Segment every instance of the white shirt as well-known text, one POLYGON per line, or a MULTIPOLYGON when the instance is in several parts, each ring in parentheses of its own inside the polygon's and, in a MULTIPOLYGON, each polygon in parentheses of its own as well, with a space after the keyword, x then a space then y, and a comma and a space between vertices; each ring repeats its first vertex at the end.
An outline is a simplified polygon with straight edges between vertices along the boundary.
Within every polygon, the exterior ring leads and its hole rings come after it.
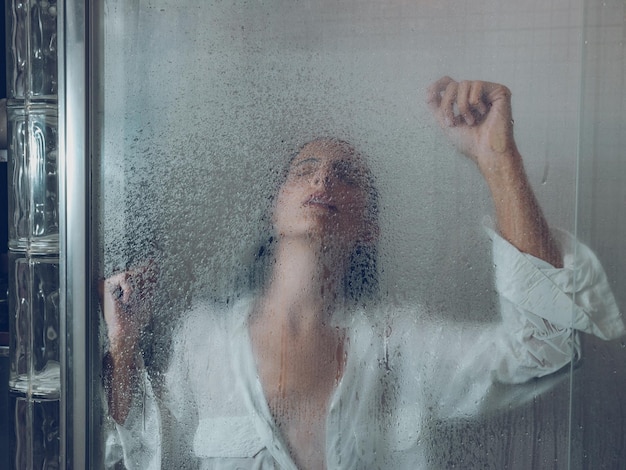
MULTIPOLYGON (((541 260, 521 253, 491 230, 496 285, 500 298, 502 321, 495 325, 450 324, 422 309, 387 306, 337 313, 334 321, 347 332, 347 363, 331 399, 326 422, 326 465, 328 469, 427 468, 425 450, 420 446, 422 425, 426 420, 468 416, 528 399, 550 386, 550 381, 533 381, 530 386, 505 386, 552 374, 580 356, 580 347, 576 329, 607 339, 619 337, 626 331, 603 270, 592 251, 566 234, 560 234, 565 268, 558 269, 541 260)), ((128 470, 164 468, 239 469, 296 469, 271 415, 258 377, 246 322, 255 299, 246 298, 229 307, 206 303, 196 306, 186 318, 174 340, 163 396, 157 401, 146 378, 143 399, 136 400, 124 426, 118 426, 107 439, 107 463, 123 458, 128 470)))

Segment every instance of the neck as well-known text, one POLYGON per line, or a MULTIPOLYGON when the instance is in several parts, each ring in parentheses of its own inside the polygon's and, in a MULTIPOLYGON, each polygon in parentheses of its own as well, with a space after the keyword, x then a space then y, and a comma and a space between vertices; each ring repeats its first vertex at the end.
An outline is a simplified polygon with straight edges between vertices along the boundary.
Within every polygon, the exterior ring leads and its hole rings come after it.
POLYGON ((334 255, 314 246, 312 242, 289 241, 282 239, 277 246, 274 267, 268 284, 256 306, 249 325, 253 349, 257 360, 257 366, 265 394, 271 406, 274 399, 283 400, 287 397, 298 400, 304 397, 318 397, 320 409, 324 409, 331 391, 342 372, 343 362, 343 333, 331 325, 330 319, 338 304, 343 302, 342 282, 343 272, 343 263, 337 263, 336 249, 334 255))
POLYGON ((343 304, 343 276, 346 264, 345 255, 338 255, 338 250, 324 245, 323 241, 302 238, 300 239, 280 239, 276 250, 275 261, 268 284, 260 301, 257 312, 263 320, 288 324, 293 333, 306 333, 321 327, 328 327, 328 321, 337 306, 343 304))

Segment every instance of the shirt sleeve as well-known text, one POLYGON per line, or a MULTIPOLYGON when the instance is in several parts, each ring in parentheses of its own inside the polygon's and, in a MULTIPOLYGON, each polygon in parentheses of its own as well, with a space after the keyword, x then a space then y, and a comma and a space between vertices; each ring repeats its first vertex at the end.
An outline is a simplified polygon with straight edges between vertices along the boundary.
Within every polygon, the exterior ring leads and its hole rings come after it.
POLYGON ((580 342, 576 332, 580 331, 594 335, 606 340, 617 338, 625 333, 624 323, 611 290, 605 273, 599 261, 590 249, 570 235, 562 231, 554 232, 563 256, 563 268, 555 268, 545 261, 519 251, 492 230, 486 229, 493 241, 493 258, 495 269, 495 283, 500 299, 503 334, 501 338, 506 353, 494 371, 498 381, 508 383, 521 383, 535 377, 541 377, 552 373, 580 357, 580 342))
POLYGON ((139 389, 133 398, 129 415, 123 424, 116 423, 109 417, 110 424, 105 443, 105 468, 114 468, 121 460, 127 470, 157 470, 163 468, 189 469, 197 466, 190 449, 191 437, 197 422, 197 410, 189 391, 188 363, 189 343, 183 340, 187 333, 188 323, 184 322, 183 327, 174 333, 172 350, 168 368, 163 377, 162 389, 157 393, 146 370, 142 369, 139 389))
POLYGON ((525 402, 555 385, 564 375, 555 373, 580 358, 579 330, 608 340, 625 334, 624 324, 602 267, 592 251, 563 231, 556 234, 564 257, 564 268, 556 268, 538 258, 522 253, 492 230, 486 229, 493 242, 493 260, 495 268, 495 286, 499 297, 501 321, 494 324, 454 323, 438 319, 435 312, 415 316, 399 315, 402 322, 394 324, 395 338, 391 350, 396 351, 394 360, 402 378, 400 385, 403 396, 422 403, 438 418, 468 416, 525 402))
POLYGON ((140 380, 140 389, 134 397, 128 417, 123 424, 116 423, 108 416, 109 430, 106 435, 105 450, 105 468, 116 468, 116 464, 122 460, 127 470, 157 470, 161 468, 161 421, 158 407, 150 381, 145 370, 143 369, 140 380))
POLYGON ((618 308, 604 271, 598 259, 591 250, 568 233, 561 231, 553 232, 562 249, 564 267, 559 269, 553 267, 546 262, 530 255, 521 253, 492 230, 486 229, 493 241, 493 251, 496 287, 501 297, 519 308, 524 312, 540 317, 560 328, 570 328, 594 335, 606 340, 615 339, 625 334, 624 322, 618 308))

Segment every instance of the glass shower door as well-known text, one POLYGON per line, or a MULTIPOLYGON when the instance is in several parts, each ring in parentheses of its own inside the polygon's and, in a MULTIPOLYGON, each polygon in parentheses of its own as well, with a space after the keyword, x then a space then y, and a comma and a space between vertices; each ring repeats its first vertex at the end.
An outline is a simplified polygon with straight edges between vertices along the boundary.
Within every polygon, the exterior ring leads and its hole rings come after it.
MULTIPOLYGON (((618 240, 603 237, 587 216, 605 212, 592 204, 602 191, 591 175, 601 162, 586 159, 597 150, 590 125, 600 114, 586 114, 602 93, 593 93, 598 71, 591 69, 592 53, 584 53, 596 18, 580 5, 563 0, 525 4, 487 0, 459 7, 458 2, 350 1, 293 2, 284 0, 246 2, 145 0, 130 3, 112 0, 86 5, 70 2, 65 5, 63 28, 67 57, 64 61, 60 142, 67 161, 82 160, 84 166, 66 167, 65 232, 61 234, 62 255, 61 292, 67 287, 63 355, 84 348, 72 374, 66 375, 64 452, 75 462, 87 457, 92 468, 163 461, 164 469, 194 460, 244 465, 306 462, 289 436, 290 420, 281 423, 260 386, 263 362, 248 340, 254 311, 237 326, 230 325, 246 298, 260 299, 274 258, 276 207, 293 158, 308 141, 345 142, 366 161, 376 186, 376 296, 343 302, 341 312, 361 312, 333 320, 345 349, 324 429, 326 453, 352 441, 354 452, 336 451, 345 459, 358 459, 362 467, 451 468, 593 468, 596 462, 618 462, 624 447, 616 437, 607 452, 577 449, 596 449, 595 432, 617 435, 619 423, 605 430, 590 424, 595 416, 585 384, 611 372, 586 366, 603 360, 591 338, 579 371, 563 370, 549 378, 513 386, 495 385, 474 396, 482 381, 471 376, 458 384, 446 382, 437 362, 456 351, 459 366, 476 360, 461 341, 469 335, 481 335, 501 319, 490 243, 481 222, 494 211, 488 188, 473 162, 459 155, 441 130, 426 103, 429 85, 442 76, 500 82, 512 90, 515 137, 531 185, 550 225, 574 233, 599 251, 616 289, 624 267, 609 256, 618 240), (139 384, 127 400, 110 400, 120 382, 107 382, 115 340, 102 312, 102 298, 137 308, 126 311, 129 326, 140 313, 133 359, 123 365, 139 384), (182 355, 201 367, 177 382, 186 392, 173 393, 171 363, 182 355), (136 423, 149 444, 134 447, 116 424, 114 416, 136 423), (469 399, 441 413, 428 406, 454 389, 469 399), (91 233, 71 230, 72 213, 90 214, 91 233), (347 425, 333 410, 357 410, 361 420, 347 425), (360 320, 373 326, 371 343, 362 343, 360 320), (88 422, 89 449, 81 453, 81 426, 88 422), (251 408, 268 419, 262 424, 245 421, 251 408), (86 49, 90 51, 88 88, 79 80, 87 68, 86 49), (421 356, 405 361, 402 352, 418 350, 421 356), (91 180, 91 198, 81 198, 87 191, 86 174, 91 180), (416 328, 425 317, 430 329, 416 328), (130 403, 128 415, 117 406, 130 403), (88 286, 89 296, 74 285, 88 286), (270 259, 257 271, 258 260, 270 259)), ((620 342, 607 344, 617 365, 620 342)), ((599 16, 597 31, 617 15, 599 16)), ((623 31, 623 18, 611 27, 612 35, 623 31)), ((332 175, 347 178, 345 169, 335 166, 332 175)), ((617 117, 623 109, 611 101, 617 117)), ((619 388, 620 378, 606 386, 619 388)))
MULTIPOLYGON (((626 262, 624 246, 626 194, 622 183, 626 170, 623 153, 625 143, 624 120, 626 105, 623 96, 626 68, 624 56, 626 33, 626 9, 623 2, 586 2, 584 22, 584 38, 581 97, 581 122, 578 197, 578 235, 594 247, 604 266, 623 313, 626 303, 624 284, 626 262)), ((623 465, 626 449, 623 406, 626 399, 626 373, 623 366, 625 358, 626 344, 625 339, 608 343, 586 336, 584 363, 573 377, 572 400, 572 469, 617 468, 623 465)))

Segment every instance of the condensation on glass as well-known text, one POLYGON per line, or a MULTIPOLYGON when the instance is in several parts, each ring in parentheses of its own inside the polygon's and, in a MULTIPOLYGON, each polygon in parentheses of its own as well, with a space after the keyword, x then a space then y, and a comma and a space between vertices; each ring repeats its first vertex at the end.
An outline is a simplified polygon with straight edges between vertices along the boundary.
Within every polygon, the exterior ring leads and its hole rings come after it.
MULTIPOLYGON (((626 5, 620 1, 597 2, 588 0, 585 5, 581 99, 581 124, 578 195, 578 234, 581 239, 589 241, 603 262, 622 312, 626 311, 626 290, 623 286, 626 273, 626 252, 623 248, 626 231, 625 203, 626 191, 623 179, 626 174, 626 161, 623 157, 626 143, 626 101, 621 97, 626 77, 626 63, 624 52, 626 45, 626 5)), ((586 353, 583 365, 572 378, 572 404, 571 469, 620 468, 626 460, 624 405, 626 398, 626 374, 623 366, 626 362, 626 339, 605 343, 588 336, 584 345, 586 353)))
MULTIPOLYGON (((615 98, 624 94, 624 5, 617 0, 573 5, 565 0, 520 2, 487 0, 460 6, 458 2, 358 1, 293 2, 285 0, 245 2, 147 0, 138 2, 108 1, 92 4, 99 26, 93 31, 98 49, 94 88, 103 94, 92 103, 96 231, 98 235, 93 254, 99 278, 144 265, 157 266, 160 288, 151 302, 155 306, 150 330, 140 342, 157 394, 169 357, 171 333, 182 312, 200 297, 231 303, 241 286, 241 278, 271 220, 270 207, 287 158, 304 142, 319 136, 338 136, 357 144, 368 156, 381 193, 381 288, 390 301, 433 305, 443 321, 487 322, 495 316, 489 247, 478 221, 491 210, 481 178, 439 136, 423 104, 426 86, 441 75, 502 81, 513 90, 517 140, 526 158, 527 171, 551 223, 572 231, 599 249, 621 306, 626 300, 619 285, 626 275, 622 253, 624 188, 624 102, 615 98)), ((56 24, 58 7, 54 0, 8 1, 9 174, 11 461, 12 468, 58 468, 60 460, 60 299, 59 210, 56 24)), ((452 420, 424 420, 419 431, 428 468, 574 468, 619 467, 624 461, 624 342, 602 343, 587 338, 583 366, 547 393, 494 415, 452 420)), ((100 377, 93 372, 93 415, 102 419, 100 377)), ((400 428, 416 415, 408 413, 390 426, 400 428)), ((177 450, 163 443, 164 459, 177 450)), ((100 341, 104 331, 94 331, 92 341, 100 341)))
MULTIPOLYGON (((585 112, 591 103, 610 101, 612 123, 621 123, 625 104, 614 102, 599 90, 605 61, 599 52, 607 41, 614 48, 624 47, 624 7, 616 2, 573 4, 566 0, 520 2, 487 0, 461 6, 455 1, 233 2, 155 0, 136 3, 109 1, 102 6, 98 89, 104 90, 94 107, 98 172, 94 173, 98 211, 96 259, 102 278, 150 262, 159 267, 159 289, 151 303, 155 306, 150 331, 142 340, 145 360, 157 383, 168 362, 172 330, 185 309, 199 297, 231 302, 237 295, 238 282, 269 222, 272 198, 286 162, 300 145, 315 137, 336 136, 355 142, 368 156, 381 193, 381 288, 390 301, 433 305, 442 321, 486 323, 497 315, 488 242, 479 221, 492 210, 481 176, 442 139, 424 104, 427 85, 440 76, 487 79, 506 84, 512 90, 517 141, 524 156, 527 172, 551 224, 582 235, 583 240, 606 248, 602 255, 618 292, 625 264, 611 263, 612 251, 619 246, 606 219, 602 231, 589 221, 590 215, 610 213, 590 200, 601 190, 592 173, 603 165, 592 155, 606 151, 615 161, 624 144, 623 123, 605 130, 611 149, 594 140, 604 113, 598 108, 592 118, 585 112), (592 191, 581 209, 576 199, 581 192, 592 191)), ((419 436, 425 449, 427 468, 592 468, 596 461, 616 462, 624 456, 623 438, 597 447, 598 436, 624 436, 623 426, 616 417, 608 430, 589 423, 612 412, 591 397, 582 380, 606 379, 612 391, 625 381, 618 366, 624 343, 606 346, 610 360, 589 359, 598 366, 577 371, 533 399, 491 415, 451 420, 428 420, 420 424, 419 436), (572 405, 577 429, 571 429, 572 405), (583 430, 591 425, 597 435, 583 430)), ((621 214, 615 201, 618 182, 604 202, 621 214)), ((611 407, 623 407, 623 394, 615 392, 611 407)), ((623 56, 615 72, 624 80, 623 56)), ((607 88, 619 93, 618 79, 607 88)))
POLYGON ((60 464, 60 349, 59 222, 57 81, 57 3, 53 0, 19 1, 6 1, 7 25, 8 138, 9 246, 10 373, 9 380, 10 408, 10 453, 8 461, 11 468, 26 468, 57 469, 60 464))

